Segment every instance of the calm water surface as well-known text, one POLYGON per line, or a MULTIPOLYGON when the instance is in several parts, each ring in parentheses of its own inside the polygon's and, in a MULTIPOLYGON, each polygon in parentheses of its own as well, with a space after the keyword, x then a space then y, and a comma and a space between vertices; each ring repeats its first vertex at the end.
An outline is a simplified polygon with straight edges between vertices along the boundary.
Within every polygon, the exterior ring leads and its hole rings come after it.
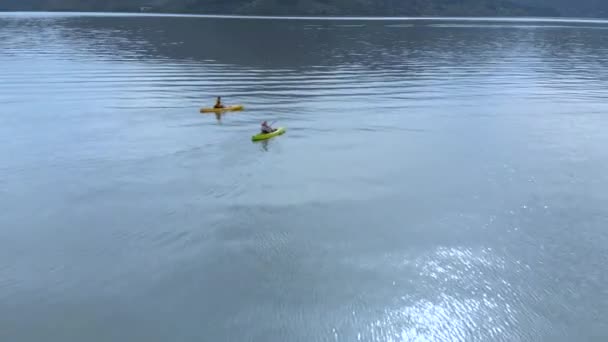
POLYGON ((607 341, 608 329, 608 22, 572 22, 419 20, 383 21, 256 20, 211 18, 1 13, 0 18, 0 341, 8 341, 484 341, 607 341), (229 103, 244 103, 248 110, 219 117, 198 114, 199 107, 212 104, 218 94, 229 103), (288 128, 287 134, 263 144, 249 141, 263 119, 288 128))

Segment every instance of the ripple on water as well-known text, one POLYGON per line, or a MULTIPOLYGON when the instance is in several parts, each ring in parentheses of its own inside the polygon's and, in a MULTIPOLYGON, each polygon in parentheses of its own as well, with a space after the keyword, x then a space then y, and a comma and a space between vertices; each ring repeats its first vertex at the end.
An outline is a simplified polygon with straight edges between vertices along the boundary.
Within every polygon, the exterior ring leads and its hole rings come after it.
POLYGON ((400 298, 392 301, 382 313, 377 315, 366 311, 365 307, 358 308, 352 315, 357 316, 354 326, 340 325, 338 330, 346 336, 343 340, 352 340, 371 341, 465 341, 493 339, 501 340, 536 339, 546 336, 549 327, 543 319, 523 304, 532 295, 519 293, 518 285, 509 283, 516 273, 520 271, 515 264, 509 265, 490 248, 480 249, 439 247, 432 252, 411 260, 407 258, 401 263, 393 256, 372 267, 371 270, 393 264, 395 279, 399 279, 393 283, 394 293, 398 293, 402 290, 400 298), (411 275, 406 278, 398 278, 403 273, 411 275), (528 324, 532 324, 535 328, 531 330, 528 324), (525 324, 529 329, 520 328, 525 324), (364 329, 356 328, 365 325, 364 329))
POLYGON ((608 331, 597 318, 604 316, 606 241, 607 138, 608 40, 605 21, 584 22, 495 19, 356 21, 231 20, 207 17, 61 14, 0 14, 0 142, 0 302, 12 309, 0 311, 0 331, 13 341, 39 341, 31 333, 54 337, 61 329, 65 340, 84 341, 105 334, 111 325, 117 340, 165 341, 204 334, 208 340, 311 341, 454 341, 592 339, 592 333, 608 331), (277 120, 290 132, 268 143, 252 144, 250 138, 261 120, 277 120), (230 103, 244 103, 247 110, 222 116, 200 115, 197 110, 221 94, 230 103), (66 321, 80 329, 63 329, 66 321))

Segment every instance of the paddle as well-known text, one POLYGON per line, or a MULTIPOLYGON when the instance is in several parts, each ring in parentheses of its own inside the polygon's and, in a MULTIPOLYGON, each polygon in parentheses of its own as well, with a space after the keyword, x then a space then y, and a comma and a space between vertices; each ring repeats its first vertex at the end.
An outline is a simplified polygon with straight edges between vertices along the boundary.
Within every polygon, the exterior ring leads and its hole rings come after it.
POLYGON ((270 124, 269 125, 273 131, 274 132, 278 129, 274 128, 271 127, 276 123, 276 122, 276 120, 274 121, 270 124))

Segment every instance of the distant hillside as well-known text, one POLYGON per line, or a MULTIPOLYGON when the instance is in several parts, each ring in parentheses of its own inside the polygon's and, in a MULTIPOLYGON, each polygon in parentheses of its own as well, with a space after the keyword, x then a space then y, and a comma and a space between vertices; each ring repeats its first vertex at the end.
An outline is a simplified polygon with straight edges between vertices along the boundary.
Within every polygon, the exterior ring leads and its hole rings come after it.
POLYGON ((269 15, 333 15, 408 16, 566 16, 608 17, 608 0, 0 0, 0 10, 86 11, 139 11, 143 6, 155 12, 199 13, 210 14, 246 14, 269 15))
POLYGON ((608 17, 608 0, 513 0, 518 3, 522 4, 543 7, 552 8, 559 12, 561 16, 578 17, 608 17))

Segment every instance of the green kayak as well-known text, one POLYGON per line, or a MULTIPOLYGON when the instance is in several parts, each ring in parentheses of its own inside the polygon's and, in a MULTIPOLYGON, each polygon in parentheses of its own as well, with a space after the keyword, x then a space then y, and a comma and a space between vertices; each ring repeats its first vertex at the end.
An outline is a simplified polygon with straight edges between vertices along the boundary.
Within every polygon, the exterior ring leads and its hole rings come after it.
POLYGON ((269 139, 273 137, 281 135, 285 133, 286 131, 286 129, 282 127, 278 127, 274 132, 265 134, 262 133, 252 136, 252 141, 257 141, 269 139))

